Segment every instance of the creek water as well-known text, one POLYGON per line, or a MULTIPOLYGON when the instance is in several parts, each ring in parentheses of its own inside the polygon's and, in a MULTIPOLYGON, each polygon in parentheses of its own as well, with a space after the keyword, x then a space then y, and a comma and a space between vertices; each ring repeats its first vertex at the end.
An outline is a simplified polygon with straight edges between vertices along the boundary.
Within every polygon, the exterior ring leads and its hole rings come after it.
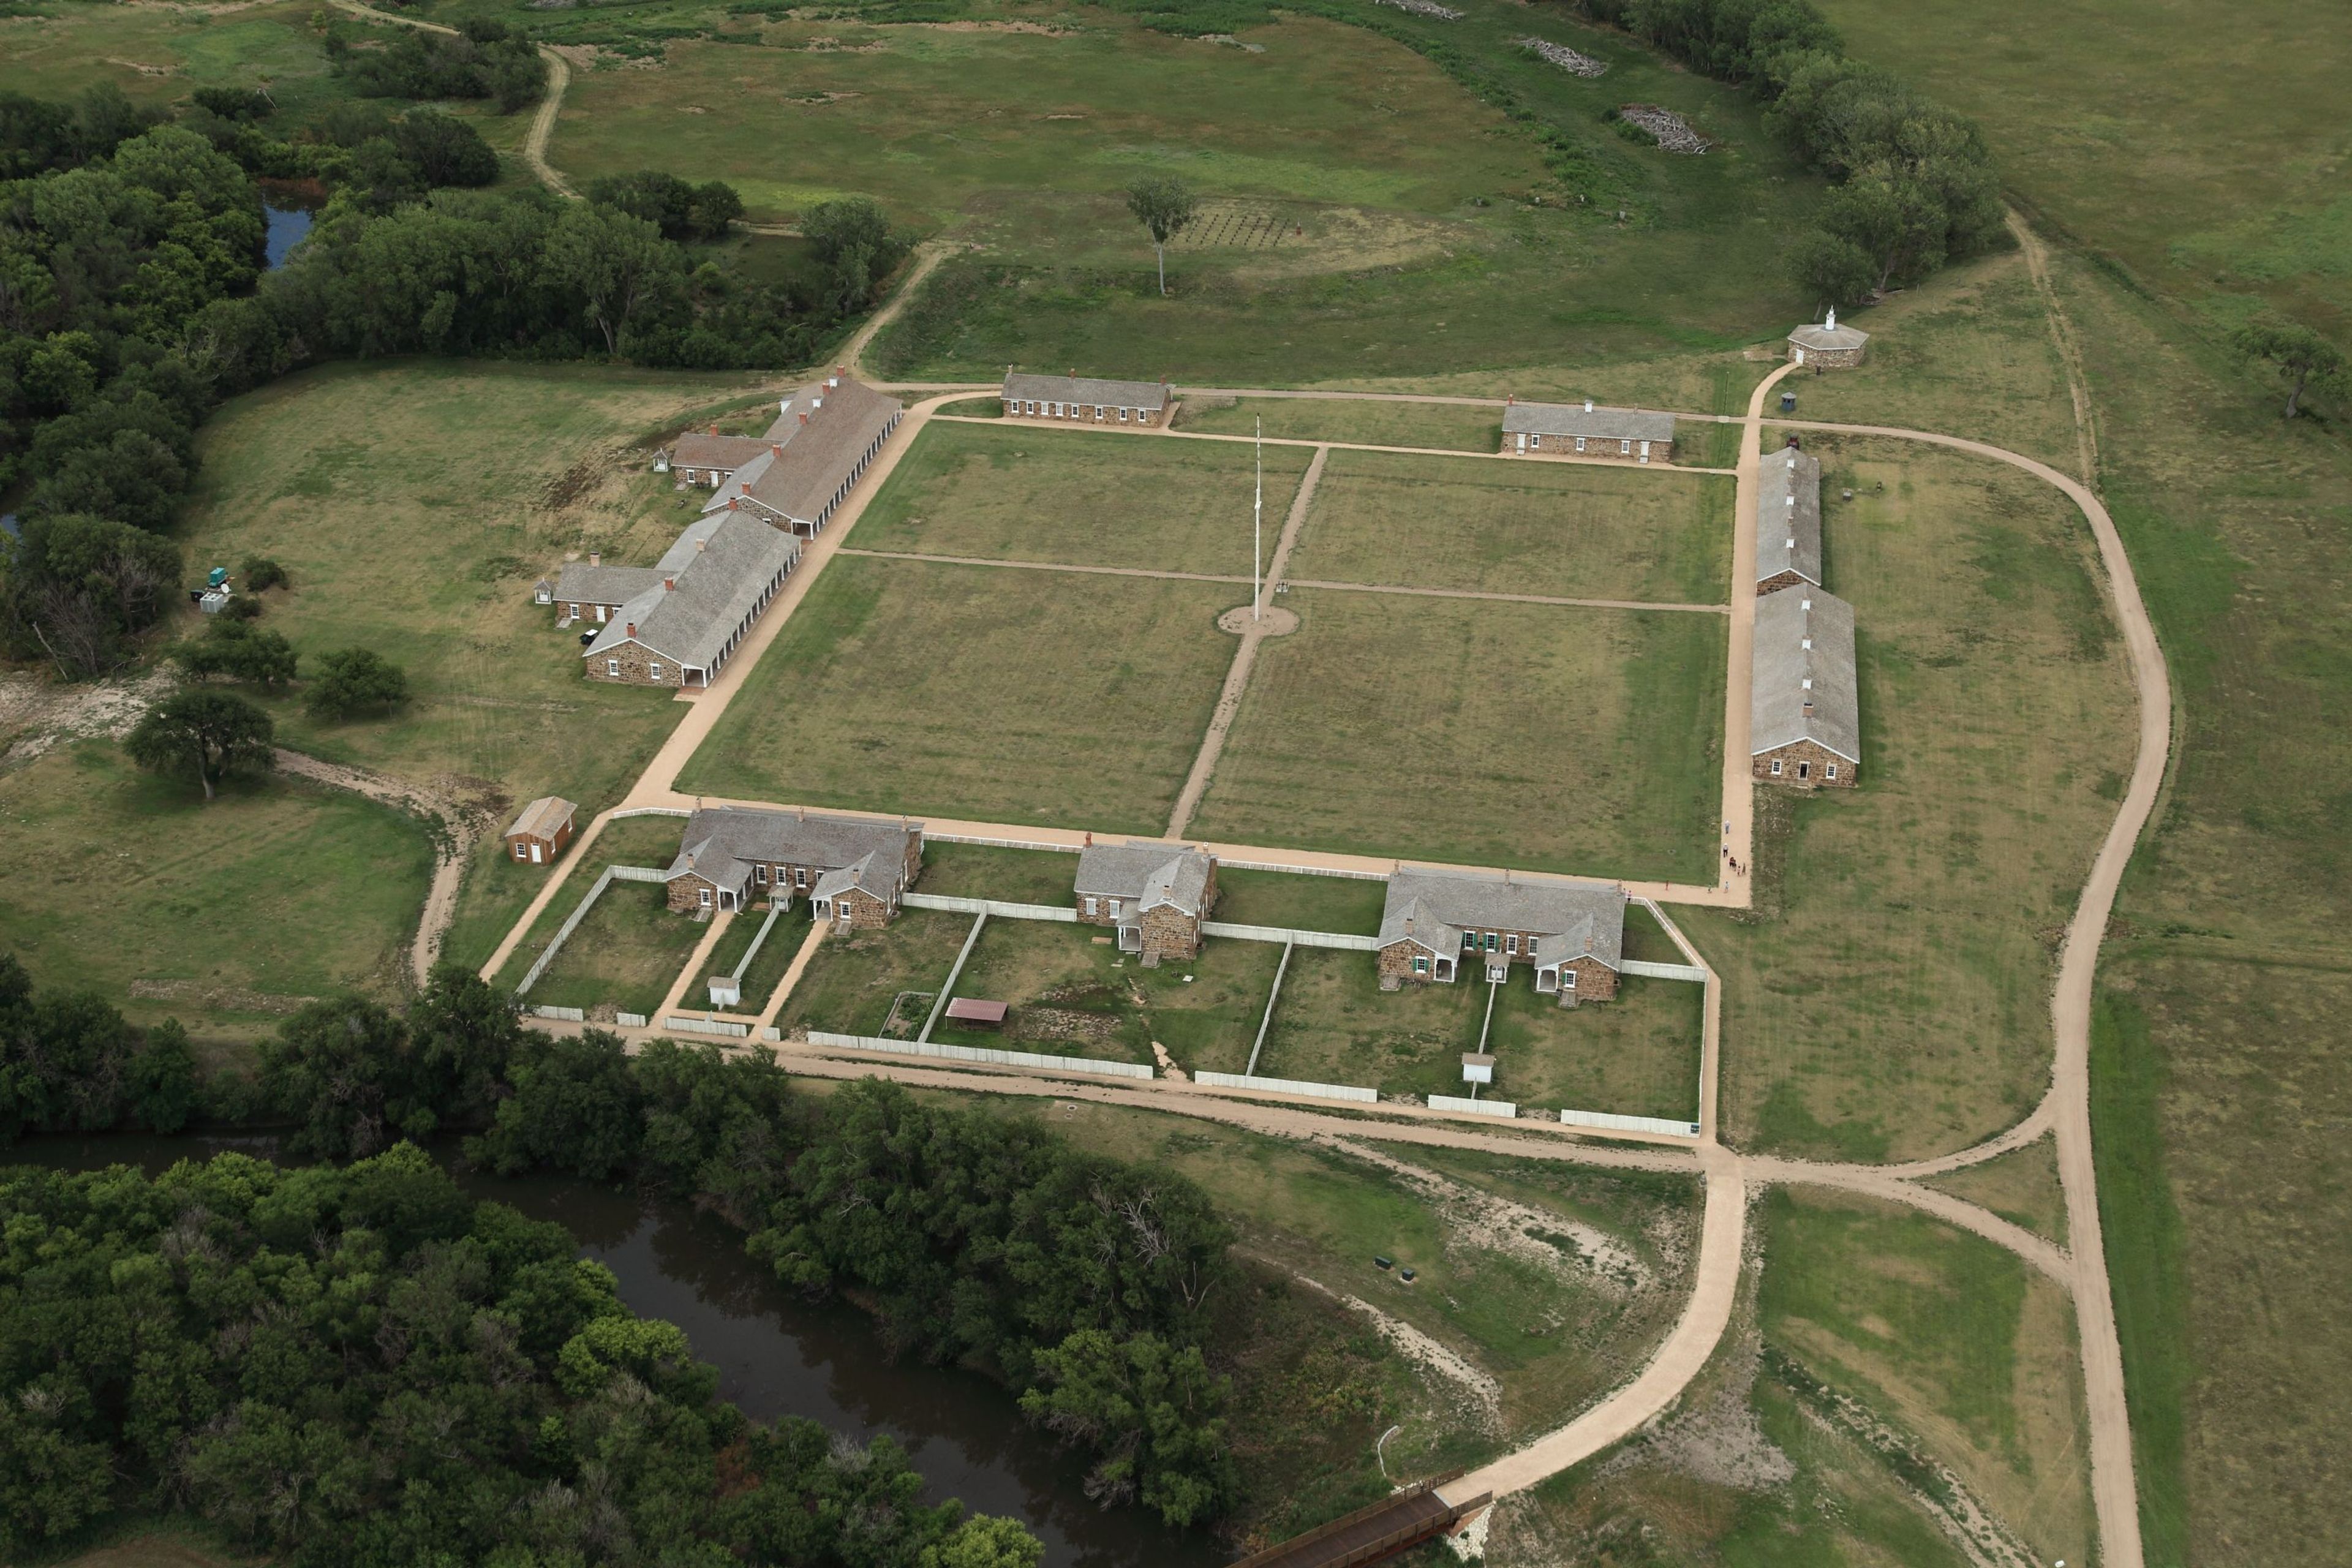
MULTIPOLYGON (((740 1232, 684 1205, 647 1200, 607 1187, 559 1178, 503 1179, 460 1172, 458 1180, 472 1195, 509 1204, 530 1216, 564 1225, 587 1257, 613 1269, 622 1299, 635 1313, 674 1322, 686 1332, 697 1355, 719 1369, 720 1394, 757 1420, 800 1415, 864 1441, 886 1434, 903 1445, 926 1479, 926 1502, 960 1498, 970 1511, 1017 1517, 1040 1538, 1049 1568, 1212 1568, 1228 1556, 1206 1537, 1166 1531, 1138 1509, 1099 1510, 1084 1496, 1081 1461, 1027 1424, 1008 1391, 974 1373, 891 1359, 868 1318, 845 1303, 814 1303, 785 1289, 744 1253, 740 1232)), ((272 1138, 110 1135, 90 1139, 39 1137, 0 1153, 0 1161, 79 1171, 121 1163, 157 1173, 177 1161, 231 1152, 272 1158, 272 1138)))
POLYGON ((315 213, 307 208, 279 205, 265 202, 267 268, 274 270, 284 265, 289 254, 310 232, 315 220, 315 213))

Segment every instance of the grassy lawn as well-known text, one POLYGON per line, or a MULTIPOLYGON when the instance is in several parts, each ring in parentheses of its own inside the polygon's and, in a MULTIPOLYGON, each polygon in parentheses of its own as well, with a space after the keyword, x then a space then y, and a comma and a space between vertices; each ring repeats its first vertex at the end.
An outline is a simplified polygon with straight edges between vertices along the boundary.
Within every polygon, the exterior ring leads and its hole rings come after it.
POLYGON ((1765 1268, 1759 1306, 1768 1343, 1785 1351, 1833 1387, 1859 1398, 1915 1434, 2032 1548, 2037 1561, 2083 1561, 2095 1531, 2088 1495, 2087 1435, 2076 1385, 2077 1356, 2072 1310, 2063 1289, 1995 1245, 1916 1213, 1858 1198, 1777 1189, 1765 1201, 1765 1268))
MULTIPOLYGON (((872 1036, 880 1035, 898 994, 908 991, 937 994, 972 926, 971 916, 910 909, 882 930, 826 936, 778 1016, 778 1026, 789 1036, 797 1028, 872 1036)), ((919 1031, 927 1009, 913 1009, 912 1022, 900 1032, 909 1039, 919 1031)))
POLYGON ((1262 397, 1249 398, 1190 395, 1182 397, 1174 427, 1181 431, 1247 436, 1262 428, 1266 437, 1398 447, 1449 448, 1475 454, 1496 451, 1501 435, 1501 409, 1492 406, 1382 401, 1340 401, 1262 397))
MULTIPOLYGON (((676 858, 685 820, 663 816, 622 818, 610 823, 583 855, 575 846, 568 849, 562 883, 542 909, 498 974, 496 983, 509 989, 519 984, 529 968, 605 868, 615 864, 664 869, 676 858)), ((484 896, 475 904, 467 947, 478 950, 478 962, 486 962, 538 889, 536 879, 529 886, 500 888, 498 900, 484 896), (493 928, 489 916, 504 916, 493 928)), ((508 867, 530 876, 532 868, 494 862, 477 866, 471 876, 506 880, 508 867)), ((460 925, 453 928, 451 957, 464 961, 473 956, 455 951, 457 931, 467 929, 467 901, 461 898, 460 925)), ((534 874, 539 880, 549 875, 542 868, 534 874)))
POLYGON ((2056 492, 2005 467, 1922 448, 1840 437, 1811 442, 1825 464, 1827 575, 1857 609, 1864 761, 1860 789, 1804 799, 1759 791, 1758 907, 1750 911, 1681 910, 1675 917, 1724 976, 1726 1125, 1734 1140, 1805 1153, 1899 1158, 1966 1145, 2014 1121, 2045 1089, 2051 1050, 2048 1003, 2056 942, 2119 796, 2135 721, 2124 656, 2103 602, 2086 524, 2056 492))
POLYGON ((1621 612, 1297 590, 1284 599, 1305 621, 1299 633, 1266 643, 1192 832, 1214 839, 1627 878, 1713 879, 1727 629, 1724 616, 1680 612, 1621 612))
POLYGON ((1703 988, 1695 983, 1625 977, 1612 1000, 1562 1009, 1552 996, 1536 993, 1530 973, 1517 970, 1496 1001, 1487 1049, 1498 1058, 1494 1093, 1520 1104, 1690 1121, 1698 1115, 1703 988))
POLYGON ((924 847, 924 865, 916 890, 921 893, 1064 907, 1073 903, 1077 857, 1071 853, 1012 849, 989 846, 945 843, 930 838, 924 847))
MULTIPOLYGON (((268 700, 283 742, 303 751, 420 781, 480 781, 515 804, 549 793, 580 802, 583 823, 619 797, 681 712, 664 692, 608 686, 582 678, 576 639, 531 600, 531 584, 572 554, 599 549, 614 561, 650 563, 690 518, 665 482, 645 471, 646 436, 716 396, 722 382, 595 366, 551 367, 421 362, 334 365, 289 377, 226 405, 200 434, 203 466, 183 531, 191 566, 269 555, 288 568, 293 586, 267 594, 264 625, 290 637, 307 666, 327 650, 370 647, 407 671, 413 700, 390 718, 327 724, 310 719, 294 696, 268 700)), ((478 963, 540 885, 538 876, 502 862, 492 846, 469 869, 449 953, 478 963)))
POLYGON ((1289 578, 1650 602, 1722 604, 1728 592, 1734 487, 1729 478, 1678 475, 1670 469, 1613 468, 1551 462, 1479 460, 1335 449, 1328 459, 1287 572, 1289 578))
MULTIPOLYGON (((525 1004, 588 1008, 593 1019, 604 1008, 651 1016, 657 1010, 698 942, 709 933, 709 923, 667 910, 664 885, 615 880, 606 889, 523 999, 525 1004)), ((698 976, 686 994, 686 1005, 708 1005, 698 976)))
MULTIPOLYGON (((1080 564, 1248 575, 1255 455, 1247 443, 1172 441, 1164 437, 1055 429, 1006 423, 974 425, 929 424, 861 518, 850 542, 858 548, 1080 564)), ((1267 447, 1267 549, 1312 455, 1303 447, 1267 447)), ((1223 591, 1230 600, 1247 601, 1246 588, 1223 591)))
POLYGON ((1459 1056, 1477 1048, 1486 988, 1470 984, 1408 986, 1389 994, 1380 991, 1372 954, 1302 947, 1294 951, 1257 1068, 1259 1075, 1373 1088, 1384 1094, 1463 1093, 1459 1056))
POLYGON ((941 1025, 932 1037, 948 1042, 1152 1064, 1151 1042, 1158 1040, 1180 1066, 1237 1071, 1247 1057, 1281 950, 1266 943, 1211 941, 1193 962, 1167 961, 1153 970, 1118 952, 1108 931, 1094 926, 992 919, 957 982, 957 994, 1007 1002, 1012 1009, 1003 1030, 967 1030, 941 1025))
POLYGON ((813 922, 811 907, 805 899, 796 900, 783 912, 741 977, 742 1010, 755 1013, 764 1009, 788 968, 806 940, 813 922))
POLYGON ((1234 645, 1213 624, 1234 595, 1213 585, 842 558, 834 561, 758 665, 708 742, 684 769, 677 787, 720 795, 1146 834, 1160 831, 1203 732, 1234 645))
POLYGON ((112 84, 141 105, 163 108, 200 87, 250 87, 257 78, 267 78, 280 117, 299 116, 343 95, 331 75, 320 36, 305 22, 313 8, 302 4, 261 5, 225 14, 61 1, 35 13, 14 14, 0 33, 0 72, 22 89, 53 100, 75 97, 100 84, 112 84))
POLYGON ((2021 1226, 2063 1245, 2067 1236, 2066 1215, 2053 1140, 2045 1136, 2031 1144, 1994 1159, 1935 1178, 1927 1184, 1982 1205, 2021 1226))
POLYGON ((2063 370, 2022 251, 2012 247, 1956 268, 1930 287, 1899 293, 1860 318, 1873 333, 1868 362, 1857 370, 1790 376, 1780 387, 1798 395, 1798 413, 1805 418, 1896 426, 1963 434, 2042 459, 2069 474, 2080 471, 2072 406, 2063 370))
POLYGON ((1219 898, 1212 918, 1221 922, 1356 934, 1377 934, 1387 885, 1381 880, 1250 870, 1221 866, 1218 871, 1219 898))
MULTIPOLYGON (((1502 1382, 1500 1432, 1478 1440, 1481 1447, 1552 1426, 1629 1373, 1671 1321, 1680 1293, 1682 1248, 1696 1233, 1696 1185, 1669 1176, 1615 1175, 1452 1152, 1410 1150, 1411 1176, 1339 1150, 1154 1113, 1078 1102, 1055 1106, 1050 1127, 1080 1146, 1167 1169, 1202 1184, 1240 1233, 1243 1254, 1338 1293, 1352 1295, 1425 1332, 1502 1382), (1581 1232, 1624 1247, 1640 1280, 1633 1288, 1602 1282, 1559 1242, 1581 1232), (1411 1287, 1371 1263, 1376 1254, 1415 1268, 1420 1279, 1411 1287), (1556 1240, 1528 1247, 1528 1232, 1549 1226, 1556 1240)), ((1443 1417, 1399 1434, 1387 1448, 1391 1468, 1426 1474, 1431 1430, 1443 1417)), ((999 1100, 982 1102, 1009 1115, 1020 1112, 999 1100)))
POLYGON ((430 849, 423 826, 403 815, 349 795, 276 778, 230 783, 209 805, 194 787, 137 773, 115 745, 91 741, 58 749, 0 778, 0 949, 14 952, 39 984, 89 987, 140 1023, 176 1016, 201 1037, 250 1039, 306 999, 355 989, 390 999, 405 984, 405 964, 430 875, 430 849))
POLYGON ((1628 903, 1624 917, 1622 957, 1638 961, 1685 964, 1689 961, 1664 931, 1654 915, 1639 904, 1628 903))

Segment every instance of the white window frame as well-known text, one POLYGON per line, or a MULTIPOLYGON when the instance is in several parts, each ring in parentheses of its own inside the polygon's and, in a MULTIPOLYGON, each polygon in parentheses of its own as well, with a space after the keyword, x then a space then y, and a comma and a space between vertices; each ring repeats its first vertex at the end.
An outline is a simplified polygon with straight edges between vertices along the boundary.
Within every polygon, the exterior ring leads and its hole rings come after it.
POLYGON ((1577 988, 1577 972, 1570 967, 1563 965, 1559 972, 1560 989, 1572 991, 1577 988))
POLYGON ((1621 440, 1621 455, 1630 455, 1632 448, 1632 441, 1628 438, 1621 440))
POLYGON ((1580 453, 1586 451, 1586 437, 1575 437, 1576 443, 1575 449, 1580 453))
POLYGON ((1128 407, 1122 406, 1119 410, 1119 421, 1123 423, 1129 421, 1130 411, 1128 407))
POLYGON ((662 680, 662 663, 657 660, 649 660, 647 666, 647 672, 649 680, 658 683, 662 680))
POLYGON ((700 907, 708 909, 712 906, 713 893, 712 889, 707 886, 698 889, 698 900, 700 907))
POLYGON ((1531 959, 1537 955, 1539 944, 1539 937, 1531 935, 1528 939, 1526 952, 1528 956, 1531 959))
POLYGON ((756 884, 762 887, 768 886, 769 880, 769 869, 766 865, 762 864, 754 867, 754 874, 756 884))
POLYGON ((608 678, 617 678, 621 675, 620 663, 618 658, 608 658, 607 664, 607 672, 608 678))
POLYGON ((1783 768, 1782 761, 1779 759, 1773 759, 1770 763, 1769 772, 1772 776, 1779 776, 1782 773, 1783 768))
POLYGON ((1826 779, 1834 782, 1838 776, 1837 764, 1833 763, 1826 763, 1826 779))
POLYGON ((1425 956, 1415 956, 1412 961, 1412 972, 1416 974, 1424 974, 1429 973, 1430 960, 1425 956))
POLYGON ((1517 956, 1518 950, 1518 939, 1516 933, 1507 934, 1505 940, 1505 950, 1507 956, 1517 956))
POLYGON ((1082 912, 1089 918, 1097 914, 1097 899, 1092 895, 1085 895, 1081 900, 1082 912))

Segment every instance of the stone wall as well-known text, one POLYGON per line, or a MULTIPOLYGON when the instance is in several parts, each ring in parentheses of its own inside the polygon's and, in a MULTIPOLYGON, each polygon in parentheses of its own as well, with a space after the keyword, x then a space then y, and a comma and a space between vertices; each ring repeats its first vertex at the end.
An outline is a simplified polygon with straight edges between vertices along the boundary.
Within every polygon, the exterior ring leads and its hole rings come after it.
POLYGON ((1066 403, 1055 405, 1050 400, 1035 400, 1040 412, 1030 414, 1018 411, 1024 400, 1003 399, 1004 418, 1047 424, 1078 423, 1152 426, 1159 424, 1165 410, 1129 409, 1124 421, 1118 405, 1076 405, 1066 403), (1061 406, 1066 412, 1058 416, 1043 412, 1047 406, 1061 406))
POLYGON ((1856 367, 1864 363, 1868 345, 1847 349, 1799 349, 1792 344, 1790 350, 1790 359, 1810 368, 1830 369, 1856 367))
POLYGON ((687 873, 667 882, 667 906, 673 913, 694 913, 707 907, 714 911, 717 908, 717 889, 715 883, 696 874, 687 873), (710 902, 706 906, 701 900, 705 893, 710 894, 710 902))
POLYGON ((1560 994, 1561 1001, 1593 1002, 1612 1000, 1617 993, 1619 977, 1616 973, 1596 958, 1585 955, 1561 966, 1563 973, 1573 972, 1577 980, 1573 991, 1563 985, 1560 994))
POLYGON ((1756 592, 1760 596, 1786 588, 1811 582, 1795 570, 1785 570, 1758 583, 1756 592))
POLYGON ((1540 448, 1533 445, 1536 437, 1529 436, 1530 446, 1523 451, 1517 447, 1517 436, 1507 433, 1503 437, 1502 455, 1532 458, 1568 459, 1601 459, 1636 463, 1671 462, 1675 442, 1651 440, 1645 458, 1642 440, 1631 441, 1631 451, 1622 449, 1623 443, 1618 438, 1587 438, 1585 450, 1577 450, 1575 437, 1544 436, 1540 448))
POLYGON ((1141 954, 1148 964, 1164 958, 1192 959, 1198 955, 1200 942, 1199 921, 1172 907, 1160 904, 1141 916, 1141 954))
POLYGON ((874 930, 887 926, 895 911, 891 905, 862 889, 851 889, 836 896, 834 900, 836 921, 842 910, 849 911, 847 923, 852 930, 874 930))
POLYGON ((674 660, 653 653, 633 641, 625 641, 601 653, 583 658, 583 664, 588 678, 622 684, 677 688, 683 683, 683 668, 674 660), (617 661, 618 674, 609 673, 611 661, 617 661), (658 678, 652 672, 658 668, 658 678))
POLYGON ((1752 777, 1760 781, 1809 789, 1816 786, 1851 787, 1858 784, 1858 765, 1809 739, 1758 753, 1752 759, 1752 777), (1776 762, 1781 769, 1777 774, 1771 770, 1776 762), (1830 776, 1830 769, 1835 768, 1835 777, 1830 776))
POLYGON ((1378 973, 1384 988, 1392 989, 1397 982, 1431 983, 1435 977, 1433 958, 1427 949, 1415 941, 1401 940, 1379 950, 1376 955, 1378 973), (1426 972, 1415 973, 1412 963, 1416 957, 1433 960, 1426 972))

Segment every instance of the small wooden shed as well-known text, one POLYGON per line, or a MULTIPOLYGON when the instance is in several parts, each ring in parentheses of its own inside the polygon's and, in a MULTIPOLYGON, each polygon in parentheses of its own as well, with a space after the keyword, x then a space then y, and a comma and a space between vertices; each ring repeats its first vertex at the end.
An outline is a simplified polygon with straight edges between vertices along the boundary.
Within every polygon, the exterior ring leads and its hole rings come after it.
POLYGON ((1008 1005, 1001 1001, 958 997, 950 1001, 945 1012, 946 1021, 970 1027, 1002 1029, 1008 1013, 1008 1005))
POLYGON ((532 865, 552 864, 573 836, 576 804, 557 796, 537 798, 525 806, 503 837, 508 854, 514 860, 532 865))

